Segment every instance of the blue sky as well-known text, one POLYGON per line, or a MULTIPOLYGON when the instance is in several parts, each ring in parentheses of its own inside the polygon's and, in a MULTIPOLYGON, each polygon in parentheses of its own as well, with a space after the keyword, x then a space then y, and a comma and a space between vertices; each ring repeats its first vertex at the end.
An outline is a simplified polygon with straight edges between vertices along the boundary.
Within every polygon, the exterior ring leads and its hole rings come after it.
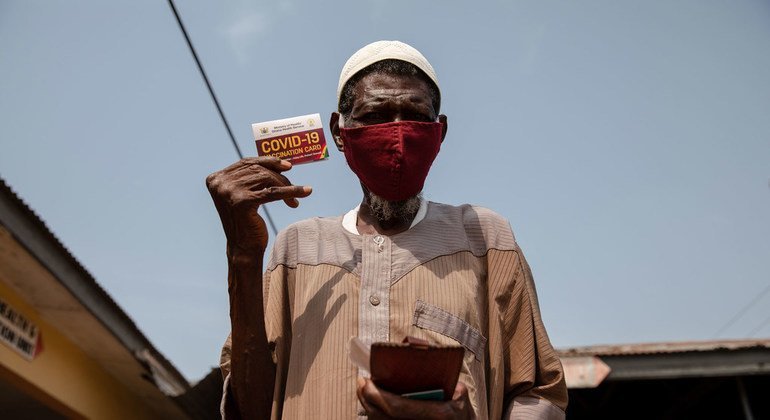
MULTIPOLYGON (((335 107, 335 92, 341 64, 360 46, 379 39, 400 39, 423 51, 437 71, 450 130, 426 184, 427 199, 457 204, 468 202, 489 207, 509 219, 535 274, 544 319, 555 346, 770 336, 770 294, 765 295, 719 337, 716 332, 770 283, 770 23, 770 5, 762 1, 588 2, 518 1, 350 1, 201 2, 180 0, 177 4, 243 151, 255 155, 250 123, 319 112, 325 122, 335 107)), ((5 1, 0 4, 0 175, 26 200, 168 358, 194 381, 214 366, 229 328, 223 234, 204 184, 205 176, 237 158, 166 3, 146 1, 5 1)), ((315 193, 294 210, 278 204, 269 207, 279 228, 306 217, 342 214, 360 201, 360 190, 342 155, 333 150, 329 161, 297 167, 288 174, 295 183, 312 185, 315 193)))

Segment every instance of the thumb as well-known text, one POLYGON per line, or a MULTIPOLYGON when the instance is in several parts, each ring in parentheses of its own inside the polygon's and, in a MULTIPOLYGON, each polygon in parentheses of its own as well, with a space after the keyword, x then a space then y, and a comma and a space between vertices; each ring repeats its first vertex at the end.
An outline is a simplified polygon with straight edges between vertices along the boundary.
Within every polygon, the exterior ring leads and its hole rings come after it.
POLYGON ((455 388, 453 396, 452 395, 452 400, 459 400, 463 398, 467 397, 468 393, 467 386, 463 383, 458 381, 455 388))

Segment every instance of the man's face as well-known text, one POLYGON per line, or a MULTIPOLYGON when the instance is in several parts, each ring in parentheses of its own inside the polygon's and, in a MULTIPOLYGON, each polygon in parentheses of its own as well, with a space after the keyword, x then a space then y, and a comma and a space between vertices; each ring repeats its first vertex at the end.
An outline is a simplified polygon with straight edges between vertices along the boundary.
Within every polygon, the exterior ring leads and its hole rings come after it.
MULTIPOLYGON (((418 121, 425 122, 440 121, 444 127, 444 136, 447 130, 447 120, 445 115, 438 115, 433 106, 429 88, 426 82, 415 76, 379 74, 365 75, 356 85, 350 115, 343 117, 342 125, 346 128, 353 128, 369 125, 400 121, 418 121)), ((343 145, 339 137, 340 115, 336 112, 331 115, 330 127, 338 150, 343 151, 343 145)))
POLYGON ((369 74, 360 80, 354 90, 353 104, 349 118, 344 121, 345 127, 352 128, 368 125, 401 121, 412 121, 429 122, 436 121, 436 112, 433 107, 429 89, 426 82, 414 76, 404 76, 381 74, 369 74))
MULTIPOLYGON (((429 86, 426 82, 415 76, 379 74, 374 73, 365 76, 358 82, 353 90, 353 99, 350 115, 343 117, 342 126, 350 128, 401 121, 433 122, 438 121, 444 126, 443 132, 445 136, 447 124, 445 115, 438 115, 432 104, 429 86)), ((381 222, 396 220, 410 220, 419 209, 420 199, 418 195, 402 201, 388 201, 372 193, 362 184, 365 197, 373 215, 381 222)), ((340 118, 339 113, 333 113, 329 124, 338 149, 342 152, 344 146, 339 136, 340 118)))

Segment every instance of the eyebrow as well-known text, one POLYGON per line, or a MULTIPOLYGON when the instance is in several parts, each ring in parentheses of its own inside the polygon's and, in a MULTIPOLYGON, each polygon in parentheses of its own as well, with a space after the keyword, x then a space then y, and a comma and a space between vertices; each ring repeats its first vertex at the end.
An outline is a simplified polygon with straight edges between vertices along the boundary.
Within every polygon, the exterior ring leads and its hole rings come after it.
POLYGON ((406 98, 412 103, 421 103, 432 104, 432 101, 429 95, 424 95, 411 91, 396 92, 398 94, 388 94, 397 89, 373 89, 371 90, 365 90, 364 94, 361 100, 366 101, 381 101, 390 98, 406 98))

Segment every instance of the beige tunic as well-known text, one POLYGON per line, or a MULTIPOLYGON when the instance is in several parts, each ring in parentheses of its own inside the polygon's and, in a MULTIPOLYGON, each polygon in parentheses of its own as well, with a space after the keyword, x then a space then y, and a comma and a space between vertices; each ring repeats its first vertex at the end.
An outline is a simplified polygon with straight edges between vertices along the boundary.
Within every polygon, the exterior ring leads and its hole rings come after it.
MULTIPOLYGON (((506 220, 488 209, 467 205, 457 207, 429 202, 425 217, 410 229, 394 236, 359 235, 342 228, 342 217, 309 219, 292 225, 278 235, 264 278, 265 326, 277 366, 276 391, 274 395, 273 418, 298 419, 345 419, 362 415, 355 393, 358 370, 348 358, 348 339, 358 335, 364 342, 399 341, 410 335, 438 344, 461 344, 467 349, 459 381, 466 383, 478 419, 521 418, 563 418, 567 402, 567 393, 561 364, 550 343, 541 319, 531 272, 506 220)), ((222 369, 226 379, 229 374, 229 338, 223 350, 222 369)))

